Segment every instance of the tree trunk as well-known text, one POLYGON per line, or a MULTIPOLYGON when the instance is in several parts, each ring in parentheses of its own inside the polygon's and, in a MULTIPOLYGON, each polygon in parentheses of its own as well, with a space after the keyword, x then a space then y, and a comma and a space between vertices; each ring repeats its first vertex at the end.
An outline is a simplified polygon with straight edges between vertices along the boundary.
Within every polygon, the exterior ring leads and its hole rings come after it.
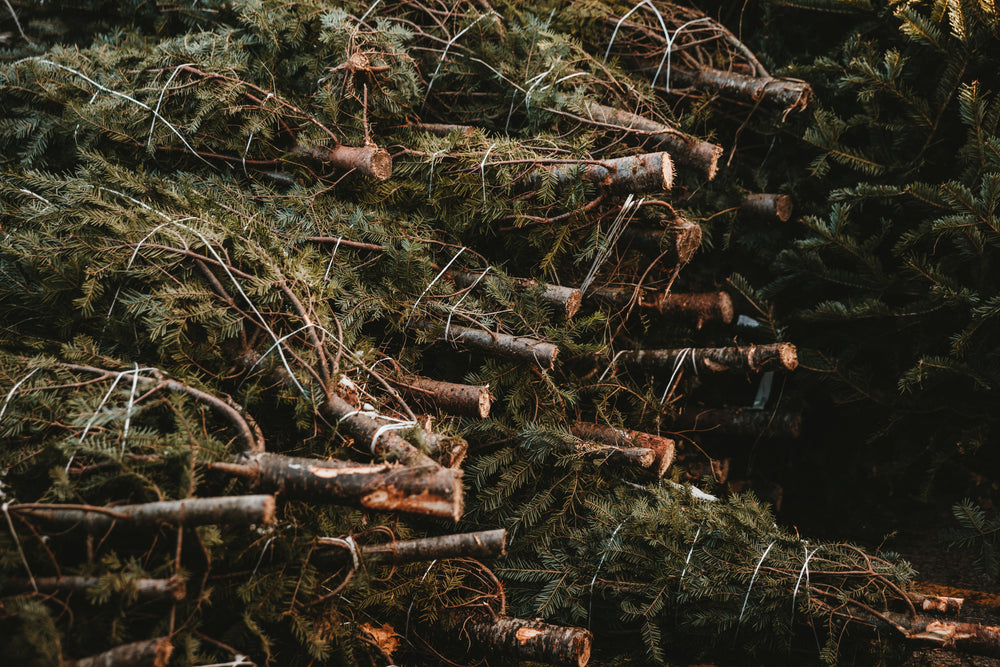
POLYGON ((486 419, 489 415, 493 398, 489 391, 488 385, 470 385, 453 383, 415 376, 407 376, 399 380, 389 380, 406 394, 429 401, 446 413, 486 419))
POLYGON ((908 640, 919 643, 927 643, 965 653, 994 657, 1000 657, 1000 627, 941 620, 928 617, 892 612, 884 612, 884 616, 893 623, 908 640))
MULTIPOLYGON (((658 152, 569 165, 548 165, 542 167, 542 171, 549 172, 555 179, 559 188, 569 186, 580 177, 605 189, 637 194, 646 193, 660 193, 671 189, 673 181, 673 168, 670 156, 664 152, 658 152)), ((528 188, 536 190, 543 175, 537 172, 528 177, 526 183, 528 188)))
MULTIPOLYGON (((16 595, 33 592, 37 589, 39 593, 70 592, 85 592, 100 585, 99 577, 71 576, 34 578, 34 586, 31 580, 12 579, 6 581, 0 589, 0 596, 16 595)), ((164 600, 182 600, 186 595, 186 582, 178 576, 167 579, 137 579, 127 581, 124 594, 134 593, 138 599, 143 601, 164 600)))
POLYGON ((632 351, 622 354, 620 358, 623 362, 641 367, 647 370, 663 370, 672 371, 681 354, 686 354, 683 363, 686 367, 693 363, 698 370, 707 370, 712 372, 737 371, 758 373, 772 370, 789 371, 793 370, 798 366, 797 351, 794 345, 787 343, 780 343, 756 346, 715 348, 694 348, 632 351))
POLYGON ((387 180, 391 176, 392 170, 392 158, 386 150, 373 146, 357 147, 338 145, 334 147, 321 146, 309 147, 296 147, 288 154, 292 157, 300 157, 312 159, 346 170, 356 170, 368 176, 381 181, 387 180))
POLYGON ((598 442, 613 448, 620 448, 622 460, 629 460, 653 473, 658 477, 663 477, 673 462, 675 454, 675 441, 669 438, 628 429, 620 429, 605 425, 587 422, 574 422, 570 428, 572 434, 580 439, 598 442))
POLYGON ((668 250, 664 257, 667 261, 671 261, 678 265, 683 265, 689 262, 700 247, 702 239, 702 231, 699 224, 681 218, 675 218, 668 221, 666 229, 655 229, 627 226, 621 233, 619 243, 626 242, 632 247, 649 255, 659 255, 668 250))
POLYGON ((639 115, 590 102, 586 107, 586 111, 593 120, 599 123, 614 125, 623 130, 632 130, 646 135, 666 149, 677 162, 694 166, 703 172, 710 181, 715 177, 718 167, 718 161, 723 153, 721 146, 693 138, 676 129, 664 124, 639 115))
POLYGON ((810 100, 812 92, 810 85, 803 81, 781 78, 747 76, 739 73, 708 68, 703 68, 694 73, 675 68, 672 73, 674 78, 684 85, 733 97, 752 102, 763 101, 783 108, 789 111, 805 109, 810 100))
MULTIPOLYGON (((572 318, 579 309, 582 299, 580 289, 543 283, 534 280, 519 278, 510 278, 511 282, 520 289, 527 290, 540 285, 543 289, 540 295, 541 299, 555 308, 558 314, 568 320, 572 318)), ((479 279, 480 274, 454 270, 448 270, 445 275, 455 282, 459 287, 467 288, 476 284, 479 279)), ((485 276, 484 281, 499 281, 497 277, 485 276)))
MULTIPOLYGON (((521 337, 452 325, 447 330, 447 341, 466 345, 490 354, 518 359, 538 364, 543 370, 552 370, 559 350, 556 345, 528 337, 521 337)), ((427 330, 436 327, 432 324, 422 321, 414 321, 412 328, 427 330)))
MULTIPOLYGON (((505 554, 506 531, 502 529, 431 537, 427 538, 358 546, 362 561, 395 565, 440 559, 459 558, 489 559, 505 554)), ((350 561, 350 552, 343 547, 341 540, 319 537, 317 541, 318 548, 312 557, 312 561, 325 565, 338 567, 350 561)))
MULTIPOLYGON (((705 322, 720 322, 726 324, 731 323, 734 315, 732 300, 726 292, 688 293, 673 293, 666 291, 654 291, 640 290, 638 306, 644 309, 654 310, 661 315, 679 319, 691 320, 699 330, 705 322)), ((627 308, 635 292, 635 288, 627 286, 612 288, 598 288, 588 291, 588 297, 595 297, 618 308, 627 308)))
POLYGON ((790 196, 782 194, 750 194, 746 196, 740 208, 741 213, 748 216, 766 219, 775 219, 781 222, 787 222, 791 217, 793 209, 793 202, 790 196))
POLYGON ((64 661, 61 667, 166 667, 173 650, 169 636, 161 638, 122 645, 100 654, 74 661, 64 661))
POLYGON ((794 439, 799 437, 801 426, 801 413, 784 410, 777 411, 762 409, 739 408, 720 408, 688 412, 677 421, 680 427, 722 435, 743 438, 785 438, 794 439))
POLYGON ((488 654, 493 654, 519 661, 544 663, 582 667, 589 661, 593 635, 587 629, 550 625, 537 620, 525 620, 501 616, 495 620, 480 622, 471 622, 464 627, 475 644, 488 654))
POLYGON ((360 507, 364 509, 434 516, 459 520, 463 511, 462 471, 435 465, 410 467, 392 463, 364 464, 335 460, 325 461, 266 453, 249 458, 246 464, 213 464, 212 468, 249 479, 260 486, 284 497, 360 507))
POLYGON ((247 495, 210 498, 203 498, 86 509, 75 506, 12 505, 8 508, 12 511, 17 511, 29 517, 44 520, 54 524, 70 527, 79 526, 91 533, 104 531, 118 523, 124 526, 138 528, 152 528, 162 523, 187 527, 215 524, 224 525, 268 525, 274 523, 275 499, 270 495, 247 495))

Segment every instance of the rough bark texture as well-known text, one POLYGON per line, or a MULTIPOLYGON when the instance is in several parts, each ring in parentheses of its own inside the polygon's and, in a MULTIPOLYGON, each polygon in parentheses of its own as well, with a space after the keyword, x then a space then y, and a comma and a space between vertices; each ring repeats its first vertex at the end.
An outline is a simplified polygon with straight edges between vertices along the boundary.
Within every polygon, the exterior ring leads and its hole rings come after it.
POLYGON ((169 637, 161 638, 122 645, 100 654, 79 660, 63 662, 63 667, 164 667, 168 662, 173 650, 169 637))
POLYGON ((92 533, 106 530, 116 523, 125 526, 139 528, 151 528, 163 523, 187 527, 212 524, 227 525, 266 525, 274 522, 275 500, 272 495, 247 495, 183 500, 98 508, 108 513, 74 508, 61 508, 58 504, 48 508, 29 508, 22 512, 15 506, 9 507, 30 519, 39 519, 62 526, 79 526, 92 533))
MULTIPOLYGON (((560 188, 570 185, 580 177, 603 188, 628 193, 658 193, 671 189, 673 181, 673 168, 670 156, 665 151, 570 165, 550 165, 543 168, 555 178, 560 188)), ((536 188, 541 176, 537 174, 528 178, 528 187, 536 188)))
MULTIPOLYGON (((707 322, 731 323, 734 315, 732 300, 726 292, 688 293, 673 293, 665 291, 652 291, 640 290, 638 304, 641 308, 654 311, 668 317, 692 321, 699 330, 707 322)), ((619 308, 626 308, 635 294, 635 287, 596 288, 588 292, 588 297, 594 297, 619 308)))
POLYGON ((941 614, 954 615, 960 614, 963 605, 965 601, 963 597, 954 597, 935 595, 926 595, 922 593, 913 591, 907 591, 907 598, 919 609, 941 614))
MULTIPOLYGON (((362 545, 358 548, 362 561, 394 565, 439 559, 458 558, 491 559, 506 554, 506 531, 502 529, 431 537, 427 538, 392 542, 384 544, 362 545)), ((333 541, 328 538, 317 538, 317 550, 312 557, 313 561, 324 566, 338 566, 350 562, 350 553, 343 546, 340 540, 333 541)))
POLYGON ((464 125, 437 123, 410 123, 408 126, 415 130, 429 133, 438 136, 449 136, 452 132, 457 132, 462 135, 468 137, 475 134, 476 128, 472 126, 464 125))
POLYGON ((619 243, 626 242, 633 248, 650 255, 662 255, 665 261, 681 265, 688 263, 700 247, 702 239, 702 230, 698 224, 681 218, 669 219, 665 229, 655 229, 627 226, 621 234, 619 243))
POLYGON ((798 366, 797 351, 794 345, 787 343, 759 345, 752 345, 745 347, 668 349, 664 350, 641 350, 623 353, 620 358, 623 362, 651 370, 672 370, 680 355, 688 350, 683 361, 685 365, 693 364, 699 371, 704 370, 714 372, 733 371, 752 372, 756 373, 768 371, 792 371, 798 366))
POLYGON ((593 441, 621 450, 621 458, 647 469, 658 477, 662 477, 673 463, 676 449, 675 441, 669 438, 628 429, 620 429, 605 425, 587 422, 576 422, 571 425, 571 433, 580 439, 593 441))
POLYGON ((769 219, 775 219, 781 222, 787 222, 791 217, 793 210, 793 202, 790 196, 782 194, 770 194, 759 193, 747 195, 740 207, 740 212, 747 216, 769 219))
MULTIPOLYGON (((34 586, 31 580, 12 579, 5 582, 0 589, 0 596, 4 596, 34 592, 37 586, 38 592, 44 594, 58 592, 85 592, 100 585, 100 579, 96 577, 73 576, 34 578, 34 586)), ((128 592, 133 592, 140 601, 164 600, 182 600, 186 595, 186 585, 184 580, 178 577, 172 577, 168 579, 136 579, 128 582, 128 592)))
POLYGON ((891 612, 885 612, 884 616, 894 624, 908 640, 919 643, 926 643, 948 648, 965 653, 995 657, 1000 657, 1000 627, 952 621, 944 621, 928 617, 891 612))
POLYGON ((532 621, 506 617, 501 617, 494 620, 470 623, 465 626, 473 642, 485 652, 525 662, 540 662, 558 665, 570 665, 581 667, 589 662, 593 634, 582 628, 556 626, 547 624, 537 620, 532 621))
MULTIPOLYGON (((553 370, 559 347, 553 344, 527 337, 521 337, 452 325, 448 327, 446 340, 475 348, 490 354, 514 358, 535 363, 546 370, 553 370)), ((425 330, 436 328, 428 322, 414 322, 413 327, 419 330, 425 330)))
POLYGON ((492 405, 492 396, 487 385, 469 385, 446 382, 415 376, 407 376, 393 383, 404 392, 403 393, 430 401, 444 412, 483 419, 488 418, 492 405))
POLYGON ((812 94, 811 88, 807 82, 789 79, 768 77, 754 77, 733 72, 707 68, 703 68, 694 73, 675 69, 672 76, 684 85, 753 102, 762 101, 781 107, 789 111, 805 109, 809 102, 812 94))
MULTIPOLYGON (((576 314, 581 304, 582 298, 580 289, 543 283, 534 280, 519 278, 510 279, 519 289, 528 290, 540 285, 542 290, 540 298, 552 306, 558 314, 568 320, 576 314)), ((486 276, 481 282, 479 279, 481 274, 451 270, 444 274, 455 282, 459 287, 467 288, 478 283, 496 281, 495 277, 486 276)))
POLYGON ((963 599, 967 604, 977 607, 990 608, 991 614, 1000 609, 1000 595, 996 592, 990 592, 971 589, 958 588, 925 582, 921 582, 915 585, 916 593, 928 596, 943 596, 963 599))
POLYGON ((435 465, 411 467, 391 463, 361 464, 343 461, 325 461, 266 453, 250 458, 243 466, 250 469, 241 473, 228 466, 217 466, 220 470, 235 472, 251 478, 262 487, 285 497, 355 506, 370 510, 387 511, 443 517, 458 521, 463 511, 462 471, 435 465))
POLYGON ((329 394, 322 405, 322 409, 326 416, 335 421, 343 432, 366 447, 370 447, 373 454, 380 456, 392 457, 402 463, 415 466, 428 465, 438 465, 435 461, 399 435, 398 431, 390 430, 380 430, 384 426, 384 422, 363 413, 342 397, 336 394, 329 394))
POLYGON ((794 411, 741 408, 721 408, 691 411, 680 418, 677 424, 684 428, 700 431, 709 431, 714 434, 753 439, 760 437, 769 438, 787 438, 794 439, 799 437, 801 428, 801 414, 794 411))
POLYGON ((721 146, 693 138, 676 129, 662 123, 628 112, 597 104, 589 103, 586 109, 592 119, 600 123, 614 125, 624 130, 632 130, 646 135, 666 149, 677 162, 694 166, 704 173, 709 180, 714 178, 718 169, 718 162, 724 150, 721 146))
POLYGON ((366 175, 381 181, 387 180, 391 176, 392 170, 392 158, 386 150, 373 146, 356 147, 339 145, 334 147, 319 146, 315 147, 298 147, 292 151, 291 155, 295 157, 304 157, 317 160, 345 170, 357 170, 366 175))

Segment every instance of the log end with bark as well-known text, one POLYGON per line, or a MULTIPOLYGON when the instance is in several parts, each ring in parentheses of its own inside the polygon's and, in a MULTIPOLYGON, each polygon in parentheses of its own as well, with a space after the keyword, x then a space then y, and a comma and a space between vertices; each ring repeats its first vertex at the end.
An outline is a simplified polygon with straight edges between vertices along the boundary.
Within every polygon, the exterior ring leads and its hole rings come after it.
POLYGON ((683 318, 694 321, 696 328, 700 329, 706 322, 717 322, 730 325, 734 316, 734 310, 731 297, 724 291, 699 293, 682 293, 658 292, 650 295, 639 304, 655 309, 662 315, 673 317, 683 318))
POLYGON ((359 147, 339 145, 333 147, 325 147, 297 148, 292 155, 312 158, 344 170, 356 170, 372 178, 382 181, 386 180, 392 175, 392 159, 387 150, 374 146, 365 146, 359 147))
POLYGON ((428 400, 443 411, 447 413, 484 419, 490 415, 493 397, 487 385, 468 385, 435 380, 418 376, 407 376, 393 382, 407 395, 428 400))
POLYGON ((570 425, 570 432, 578 438, 599 443, 606 448, 598 453, 609 453, 609 460, 627 463, 647 470, 658 478, 663 477, 674 461, 676 445, 673 439, 629 429, 620 429, 602 424, 578 421, 570 425))
POLYGON ((582 667, 589 662, 593 637, 590 631, 581 628, 550 625, 539 620, 527 620, 508 617, 499 617, 492 620, 468 623, 465 627, 474 644, 484 652, 527 662, 538 662, 576 667, 582 667))
POLYGON ((740 212, 745 215, 758 218, 775 220, 786 222, 791 218, 793 210, 793 201, 790 196, 783 194, 754 193, 746 196, 740 207, 740 212))

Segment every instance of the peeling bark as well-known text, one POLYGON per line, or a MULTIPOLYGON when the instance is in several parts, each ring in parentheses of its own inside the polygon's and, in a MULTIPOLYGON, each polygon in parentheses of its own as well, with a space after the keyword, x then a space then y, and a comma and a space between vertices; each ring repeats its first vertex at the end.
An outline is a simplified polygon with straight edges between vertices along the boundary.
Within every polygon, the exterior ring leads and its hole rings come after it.
MULTIPOLYGON (((419 539, 391 542, 384 544, 362 545, 358 547, 362 561, 395 565, 440 559, 461 558, 490 559, 505 554, 506 531, 502 529, 440 536, 419 539)), ((338 567, 351 561, 350 552, 343 547, 341 542, 322 537, 317 539, 317 549, 312 558, 316 563, 329 567, 338 567)))
MULTIPOLYGON (((559 350, 556 345, 528 337, 521 337, 452 325, 448 328, 446 340, 468 346, 490 354, 513 358, 538 364, 544 370, 552 370, 559 350)), ((437 328, 427 322, 415 321, 412 326, 417 329, 424 330, 437 328)))
POLYGON ((248 458, 245 464, 213 464, 212 468, 243 477, 284 497, 355 506, 368 510, 397 512, 459 519, 463 510, 462 471, 436 465, 412 467, 389 463, 365 464, 334 460, 326 461, 265 453, 248 458))
MULTIPOLYGON (((554 308, 558 314, 568 320, 572 318, 579 309, 582 299, 580 289, 544 283, 529 279, 519 278, 510 278, 511 282, 519 289, 526 290, 541 286, 540 298, 554 308)), ((469 288, 476 284, 481 274, 451 270, 444 274, 462 288, 469 288)), ((496 277, 486 276, 483 281, 490 282, 499 281, 496 277)))
POLYGON ((69 527, 78 526, 91 533, 106 531, 117 523, 124 527, 151 528, 163 523, 187 527, 215 524, 224 525, 267 525, 274 522, 275 500, 272 495, 247 495, 158 502, 144 504, 82 509, 78 506, 64 507, 54 504, 47 508, 39 505, 23 506, 12 505, 9 509, 23 514, 28 518, 39 519, 54 524, 69 527))
MULTIPOLYGON (((683 363, 689 365, 693 362, 698 370, 705 370, 713 372, 738 371, 758 373, 768 371, 792 371, 798 366, 797 351, 794 345, 787 343, 778 343, 758 346, 714 348, 689 348, 683 363)), ((667 349, 665 350, 642 350, 627 352, 621 355, 620 359, 625 363, 641 367, 649 371, 658 370, 672 371, 684 349, 667 349)))
POLYGON ((763 101, 790 111, 806 109, 813 93, 810 86, 807 82, 792 79, 768 77, 755 77, 733 72, 703 67, 694 73, 675 68, 672 73, 674 78, 684 85, 707 91, 714 92, 752 102, 763 101))
POLYGON ((483 419, 488 417, 491 409, 493 397, 489 391, 488 385, 468 385, 435 380, 416 376, 407 376, 399 380, 391 381, 408 395, 428 400, 444 412, 483 419))
MULTIPOLYGON (((661 315, 673 318, 691 320, 699 330, 707 322, 731 323, 734 315, 732 300, 726 292, 688 293, 673 293, 665 291, 654 291, 640 290, 638 307, 655 311, 661 315)), ((635 292, 635 287, 624 287, 610 288, 604 287, 588 291, 588 298, 595 297, 618 308, 627 308, 635 292)))
POLYGON ((482 651, 520 661, 535 662, 582 667, 589 661, 593 636, 590 631, 580 628, 550 625, 537 620, 525 620, 507 617, 500 617, 494 620, 468 623, 465 627, 471 639, 482 651))
MULTIPOLYGON (((569 186, 580 177, 605 189, 637 194, 668 191, 673 185, 673 168, 670 156, 664 152, 657 152, 571 165, 548 165, 541 167, 541 171, 550 173, 555 179, 559 187, 569 186)), ((532 189, 537 188, 542 175, 539 171, 527 178, 527 186, 532 189)))
POLYGON ((740 212, 746 216, 768 219, 775 219, 781 222, 787 222, 791 217, 793 210, 793 202, 790 196, 783 194, 770 194, 759 193, 747 195, 740 207, 740 212))
POLYGON ((648 470, 658 477, 662 477, 673 463, 675 454, 675 441, 669 438, 628 429, 619 429, 605 425, 587 422, 574 422, 570 428, 572 434, 580 439, 594 441, 619 450, 618 458, 648 470))
POLYGON ((957 615, 961 613, 961 609, 965 601, 964 598, 933 595, 927 595, 914 591, 908 591, 906 595, 909 600, 915 606, 921 610, 950 615, 957 615))
POLYGON ((665 229, 653 229, 629 226, 624 229, 620 237, 620 242, 627 242, 634 248, 650 255, 658 255, 666 251, 670 251, 663 257, 668 261, 672 261, 676 264, 681 265, 688 263, 700 247, 702 239, 702 231, 699 224, 681 218, 676 218, 669 221, 665 229))
POLYGON ((704 173, 709 181, 714 178, 718 169, 718 162, 723 153, 723 148, 719 145, 699 140, 665 124, 632 113, 593 103, 589 103, 586 108, 587 113, 595 121, 620 127, 620 129, 636 131, 648 136, 667 150, 677 162, 694 166, 704 173))
POLYGON ((64 661, 61 667, 166 667, 173 650, 169 636, 161 638, 122 645, 97 655, 73 661, 64 661))
POLYGON ((308 147, 297 147, 292 150, 289 155, 295 157, 313 159, 323 163, 327 163, 344 170, 356 170, 368 176, 381 181, 387 180, 391 176, 392 168, 392 158, 386 150, 375 146, 354 147, 338 145, 333 147, 322 146, 308 147))
POLYGON ((884 612, 884 617, 891 621, 907 640, 917 643, 934 645, 965 653, 995 657, 1000 657, 1000 627, 951 621, 943 621, 928 617, 891 612, 884 612))
POLYGON ((801 413, 785 410, 770 410, 743 408, 719 408, 691 412, 681 416, 677 423, 679 427, 728 436, 744 438, 785 438, 794 439, 799 437, 801 428, 801 413))
MULTIPOLYGON (((100 584, 100 578, 80 576, 34 578, 34 586, 31 580, 12 579, 6 581, 0 589, 0 596, 16 595, 35 592, 36 586, 39 593, 76 592, 84 593, 100 584)), ((134 593, 137 599, 142 601, 165 600, 181 601, 186 595, 186 582, 178 576, 167 579, 134 579, 127 582, 124 594, 134 593)))

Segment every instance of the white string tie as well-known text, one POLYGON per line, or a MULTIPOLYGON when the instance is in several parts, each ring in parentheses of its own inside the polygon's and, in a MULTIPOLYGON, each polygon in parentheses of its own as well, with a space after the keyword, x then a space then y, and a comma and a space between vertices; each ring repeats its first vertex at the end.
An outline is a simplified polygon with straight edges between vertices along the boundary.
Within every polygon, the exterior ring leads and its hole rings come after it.
POLYGON ((386 424, 379 427, 375 432, 372 438, 370 448, 373 455, 376 453, 375 448, 378 440, 386 431, 401 430, 415 426, 417 426, 417 422, 412 420, 386 424))
POLYGON ((701 527, 699 526, 694 538, 679 579, 678 588, 678 594, 681 592, 683 579, 687 570, 695 548, 696 543, 700 535, 701 527))
POLYGON ((344 421, 352 417, 359 415, 363 415, 371 417, 378 417, 380 416, 378 412, 373 410, 368 410, 356 409, 346 414, 339 418, 337 423, 338 425, 344 421))
POLYGON ((803 565, 801 569, 793 592, 792 603, 792 608, 790 620, 794 619, 795 609, 796 609, 795 602, 797 594, 804 574, 805 575, 807 586, 807 594, 808 596, 809 580, 808 562, 823 545, 816 547, 810 554, 807 546, 804 546, 806 554, 803 565))
POLYGON ((485 172, 485 165, 492 149, 497 145, 494 142, 488 149, 485 154, 480 166, 481 174, 483 203, 486 204, 486 195, 485 172))
POLYGON ((762 555, 755 569, 748 588, 738 621, 738 624, 741 623, 749 598, 750 593, 755 580, 761 566, 769 552, 776 542, 777 541, 772 541, 768 546, 762 555))
POLYGON ((451 309, 447 318, 444 336, 446 343, 449 339, 450 323, 453 315, 458 307, 462 302, 472 291, 489 271, 491 267, 489 265, 477 278, 474 282, 465 292, 459 300, 454 305, 451 309))
POLYGON ((349 551, 352 559, 352 570, 357 570, 360 566, 360 556, 358 547, 352 536, 349 536, 345 538, 325 538, 324 543, 341 546, 349 551))
POLYGON ((416 310, 417 306, 421 300, 438 280, 440 279, 466 248, 463 246, 453 257, 428 285, 414 303, 408 316, 407 321, 407 326, 413 314, 416 310))
POLYGON ((618 359, 626 350, 622 350, 615 354, 608 366, 599 378, 598 382, 602 382, 610 371, 614 366, 618 359))
POLYGON ((588 610, 588 630, 590 627, 590 622, 592 614, 593 590, 598 575, 606 559, 614 539, 629 517, 625 517, 618 525, 612 533, 608 540, 607 545, 602 555, 597 568, 590 584, 589 592, 590 600, 590 606, 588 610))
POLYGON ((689 356, 696 376, 698 372, 696 356, 694 354, 694 348, 683 348, 675 359, 671 377, 668 382, 660 402, 662 407, 668 395, 679 380, 683 365, 687 357, 689 356))

